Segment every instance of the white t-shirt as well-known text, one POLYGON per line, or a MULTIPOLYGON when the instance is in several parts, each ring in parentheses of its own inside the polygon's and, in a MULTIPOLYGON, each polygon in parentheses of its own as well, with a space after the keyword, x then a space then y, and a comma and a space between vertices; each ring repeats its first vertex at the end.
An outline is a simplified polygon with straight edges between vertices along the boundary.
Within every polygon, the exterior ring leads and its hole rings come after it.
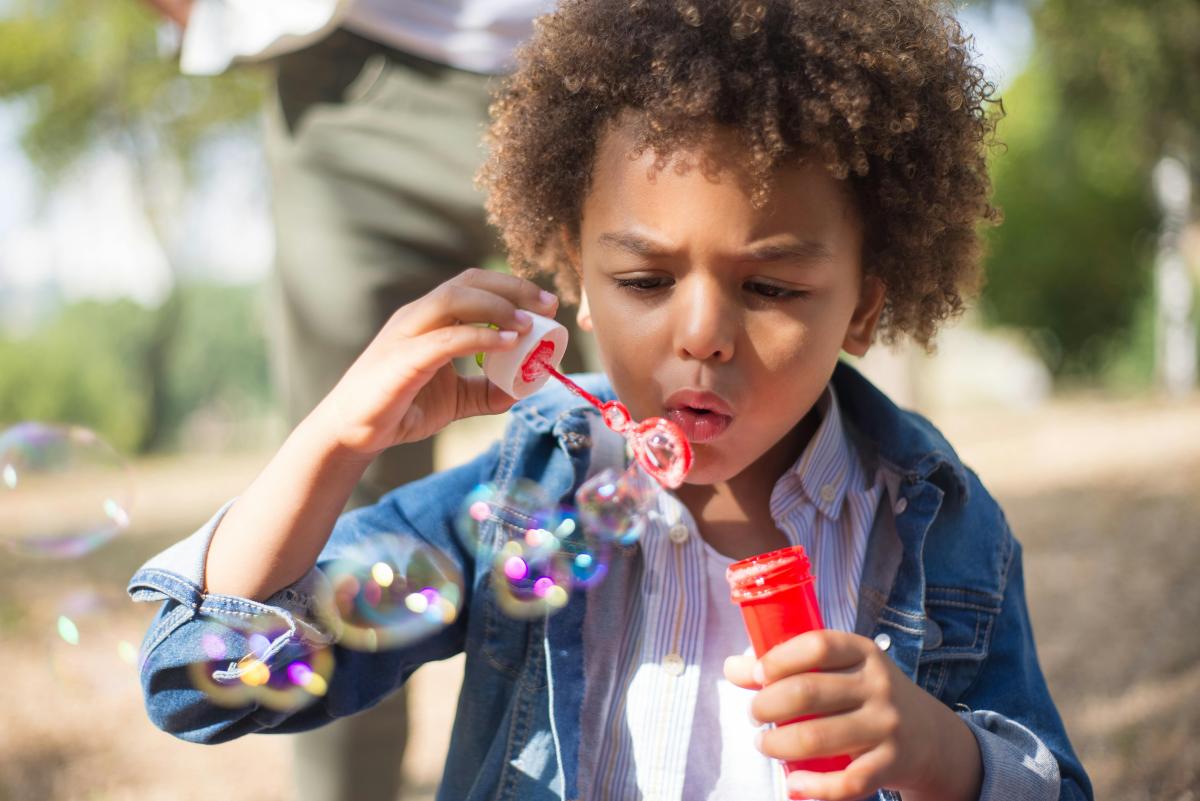
POLYGON ((705 571, 707 579, 707 609, 700 669, 700 686, 691 735, 682 798, 709 801, 760 801, 774 798, 773 774, 782 768, 755 748, 754 739, 758 730, 750 720, 749 707, 756 692, 738 687, 725 680, 723 669, 725 658, 737 654, 752 653, 740 610, 730 600, 730 589, 724 572, 733 561, 704 542, 705 571))
POLYGON ((364 36, 433 61, 478 73, 495 74, 511 69, 515 48, 532 33, 532 19, 555 8, 555 0, 195 0, 182 45, 181 70, 190 74, 218 74, 237 59, 258 60, 310 45, 341 25, 364 36))

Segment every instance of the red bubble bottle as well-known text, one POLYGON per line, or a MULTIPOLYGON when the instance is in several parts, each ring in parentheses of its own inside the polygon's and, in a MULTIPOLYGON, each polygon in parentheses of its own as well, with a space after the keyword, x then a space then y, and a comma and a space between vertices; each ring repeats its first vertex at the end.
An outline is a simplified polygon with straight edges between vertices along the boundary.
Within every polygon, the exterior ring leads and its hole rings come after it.
MULTIPOLYGON (((754 652, 760 659, 774 646, 805 632, 824 628, 807 555, 802 546, 793 546, 737 561, 728 567, 726 576, 730 585, 732 602, 740 608, 754 652)), ((852 759, 846 755, 789 761, 784 762, 787 771, 833 772, 845 769, 852 759)), ((787 723, 811 719, 819 715, 797 717, 787 723)))

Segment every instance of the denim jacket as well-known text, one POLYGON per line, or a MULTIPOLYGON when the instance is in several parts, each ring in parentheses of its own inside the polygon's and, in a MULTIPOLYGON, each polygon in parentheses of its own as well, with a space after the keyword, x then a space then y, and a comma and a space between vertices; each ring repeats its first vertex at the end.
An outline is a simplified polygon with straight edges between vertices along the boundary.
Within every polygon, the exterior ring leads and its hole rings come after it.
MULTIPOLYGON (((198 532, 153 558, 135 574, 128 589, 135 600, 164 602, 143 643, 142 683, 150 718, 161 728, 191 742, 219 743, 253 732, 295 732, 366 709, 402 684, 419 665, 466 651, 465 674, 439 797, 440 801, 578 800, 578 767, 585 685, 582 640, 589 595, 575 591, 565 608, 548 617, 522 621, 503 614, 491 589, 488 564, 479 563, 460 543, 453 524, 461 500, 479 483, 523 476, 537 481, 556 498, 568 500, 587 475, 599 416, 563 390, 552 387, 516 405, 503 440, 472 462, 393 490, 377 504, 341 516, 315 570, 263 603, 202 591, 205 554, 223 510, 198 532), (189 679, 188 665, 206 660, 201 640, 213 621, 272 615, 286 631, 266 650, 266 659, 297 641, 327 645, 337 636, 314 621, 316 589, 325 579, 319 567, 375 532, 408 532, 449 555, 465 576, 463 612, 450 626, 410 646, 370 654, 334 646, 336 667, 324 697, 297 712, 278 712, 257 703, 234 709, 214 705, 189 679)), ((1021 552, 999 507, 928 420, 899 409, 853 369, 840 363, 832 379, 848 432, 885 473, 888 494, 869 537, 855 630, 879 643, 907 677, 960 714, 978 739, 984 767, 982 799, 1092 799, 1091 785, 1069 742, 1039 667, 1024 595, 1021 552)), ((611 399, 611 390, 601 375, 579 379, 591 392, 611 399)), ((235 635, 229 649, 232 663, 252 649, 235 635)), ((880 798, 899 798, 885 789, 880 798)))

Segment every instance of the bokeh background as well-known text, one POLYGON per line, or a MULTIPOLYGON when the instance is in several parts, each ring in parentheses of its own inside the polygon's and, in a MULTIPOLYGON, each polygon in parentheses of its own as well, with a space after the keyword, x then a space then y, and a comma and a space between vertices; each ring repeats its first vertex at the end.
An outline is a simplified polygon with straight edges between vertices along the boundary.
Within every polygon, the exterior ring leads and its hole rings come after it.
MULTIPOLYGON (((284 737, 258 736, 217 748, 184 744, 154 730, 144 717, 130 652, 154 611, 124 601, 123 584, 144 559, 190 532, 250 481, 284 433, 269 388, 261 293, 273 248, 258 116, 270 69, 247 65, 213 79, 180 76, 172 28, 137 0, 0 0, 0 430, 27 420, 71 424, 94 431, 114 449, 102 478, 128 480, 130 525, 110 543, 73 559, 48 559, 0 549, 0 800, 288 799, 290 751, 284 737)), ((942 337, 937 354, 876 350, 861 366, 901 400, 931 416, 998 497, 1026 548, 1029 597, 1044 670, 1100 798, 1194 800, 1200 792, 1200 408, 1196 377, 1200 248, 1200 5, 1194 0, 992 0, 959 7, 1006 112, 991 159, 1004 225, 989 232, 988 282, 976 307, 942 337)), ((430 798, 438 780, 461 664, 454 660, 424 668, 414 680, 415 735, 405 759, 410 798, 430 798)), ((493 419, 456 426, 437 442, 442 466, 470 457, 502 423, 493 419)), ((56 511, 84 501, 88 472, 66 476, 56 511)), ((0 482, 0 528, 16 496, 0 482)))

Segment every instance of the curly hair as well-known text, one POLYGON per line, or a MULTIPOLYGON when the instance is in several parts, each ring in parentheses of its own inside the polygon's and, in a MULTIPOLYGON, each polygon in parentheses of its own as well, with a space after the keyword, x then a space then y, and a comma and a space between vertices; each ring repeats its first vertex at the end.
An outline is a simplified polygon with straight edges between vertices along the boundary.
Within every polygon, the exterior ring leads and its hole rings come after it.
POLYGON ((964 310, 964 298, 980 286, 981 224, 999 222, 1000 212, 991 205, 986 159, 1003 107, 972 57, 972 44, 946 3, 928 0, 565 0, 555 12, 537 20, 534 37, 518 53, 518 70, 500 86, 491 109, 490 153, 478 177, 490 218, 503 237, 515 273, 551 273, 566 300, 578 301, 578 284, 562 234, 578 237, 582 203, 589 189, 598 139, 625 110, 638 112, 636 155, 651 150, 663 166, 668 155, 697 142, 716 125, 733 129, 742 142, 755 205, 766 203, 777 168, 812 158, 849 186, 864 226, 863 270, 881 279, 888 289, 878 334, 889 343, 906 334, 929 349, 939 324, 964 310))

